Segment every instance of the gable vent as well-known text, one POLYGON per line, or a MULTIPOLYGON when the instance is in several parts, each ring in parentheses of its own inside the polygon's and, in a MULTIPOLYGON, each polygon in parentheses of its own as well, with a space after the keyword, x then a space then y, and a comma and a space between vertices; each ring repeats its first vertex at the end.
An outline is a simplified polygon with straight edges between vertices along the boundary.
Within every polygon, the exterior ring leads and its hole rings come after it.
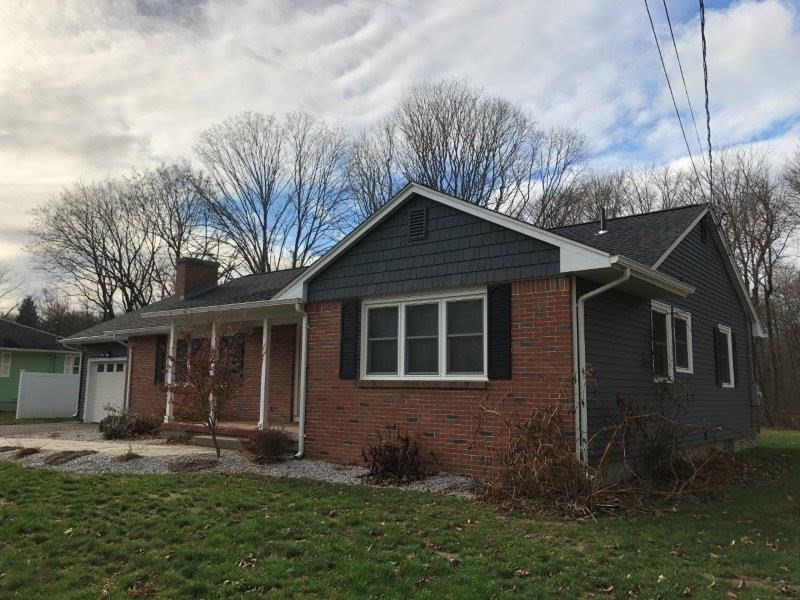
POLYGON ((421 241, 426 239, 427 228, 426 225, 426 211, 425 207, 420 209, 413 209, 409 211, 409 241, 421 241))

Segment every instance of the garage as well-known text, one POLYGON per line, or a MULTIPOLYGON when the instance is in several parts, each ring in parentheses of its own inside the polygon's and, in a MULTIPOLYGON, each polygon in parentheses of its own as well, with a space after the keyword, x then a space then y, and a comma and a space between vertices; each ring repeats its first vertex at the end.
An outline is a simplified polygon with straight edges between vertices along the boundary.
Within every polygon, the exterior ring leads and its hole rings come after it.
POLYGON ((119 359, 89 360, 89 371, 87 379, 85 418, 85 422, 98 422, 109 414, 110 409, 122 410, 124 406, 126 361, 119 359))

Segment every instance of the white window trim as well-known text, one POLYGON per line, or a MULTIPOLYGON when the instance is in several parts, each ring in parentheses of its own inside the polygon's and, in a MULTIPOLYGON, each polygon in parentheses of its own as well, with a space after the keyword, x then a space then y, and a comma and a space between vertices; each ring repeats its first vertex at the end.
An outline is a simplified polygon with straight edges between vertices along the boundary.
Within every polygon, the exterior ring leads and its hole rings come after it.
POLYGON ((64 362, 64 374, 75 374, 74 370, 77 366, 78 370, 78 374, 80 374, 81 360, 81 355, 77 354, 73 354, 71 355, 66 355, 64 362))
POLYGON ((727 353, 728 357, 730 381, 722 383, 721 387, 726 388, 731 388, 735 387, 734 363, 732 341, 732 332, 731 327, 719 324, 717 326, 720 332, 726 336, 727 342, 727 353))
POLYGON ((0 378, 9 378, 11 374, 11 352, 2 352, 0 355, 0 378))
POLYGON ((360 378, 364 380, 393 381, 488 381, 488 317, 487 292, 485 288, 469 290, 408 295, 362 301, 361 305, 360 378), (483 372, 479 374, 448 374, 447 368, 446 306, 449 301, 483 300, 483 372), (405 375, 405 306, 437 302, 439 306, 439 328, 438 332, 439 348, 439 373, 427 375, 417 374, 405 375), (398 306, 398 359, 397 374, 367 374, 368 322, 367 317, 369 309, 398 306))
POLYGON ((676 318, 686 321, 687 327, 687 345, 688 367, 684 368, 679 366, 675 362, 675 371, 679 373, 693 374, 693 355, 692 332, 692 326, 691 313, 673 307, 673 322, 676 318))
MULTIPOLYGON (((653 378, 656 383, 672 383, 674 380, 674 356, 672 322, 671 316, 672 308, 668 305, 655 301, 651 301, 651 311, 664 315, 667 321, 666 333, 667 337, 667 360, 668 374, 666 377, 654 375, 653 378)), ((652 351, 652 338, 651 340, 651 353, 652 351)))

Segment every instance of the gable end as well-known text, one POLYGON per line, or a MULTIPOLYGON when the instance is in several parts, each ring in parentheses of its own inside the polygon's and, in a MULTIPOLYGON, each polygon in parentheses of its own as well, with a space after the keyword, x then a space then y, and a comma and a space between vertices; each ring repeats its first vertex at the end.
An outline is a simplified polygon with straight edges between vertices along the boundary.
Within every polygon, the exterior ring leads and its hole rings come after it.
POLYGON ((556 275, 560 273, 559 263, 560 252, 558 247, 414 193, 404 203, 317 274, 308 283, 308 301, 335 300, 373 295, 404 293, 438 288, 486 284, 556 275), (419 237, 419 225, 410 221, 423 215, 424 237, 419 237))

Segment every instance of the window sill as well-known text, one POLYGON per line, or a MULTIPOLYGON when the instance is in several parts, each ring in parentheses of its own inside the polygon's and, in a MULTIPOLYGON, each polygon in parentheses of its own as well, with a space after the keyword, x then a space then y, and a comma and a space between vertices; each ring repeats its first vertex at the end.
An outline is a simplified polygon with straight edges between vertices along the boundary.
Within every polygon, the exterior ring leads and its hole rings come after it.
POLYGON ((358 380, 356 384, 358 388, 403 389, 486 389, 489 381, 462 380, 358 380))

